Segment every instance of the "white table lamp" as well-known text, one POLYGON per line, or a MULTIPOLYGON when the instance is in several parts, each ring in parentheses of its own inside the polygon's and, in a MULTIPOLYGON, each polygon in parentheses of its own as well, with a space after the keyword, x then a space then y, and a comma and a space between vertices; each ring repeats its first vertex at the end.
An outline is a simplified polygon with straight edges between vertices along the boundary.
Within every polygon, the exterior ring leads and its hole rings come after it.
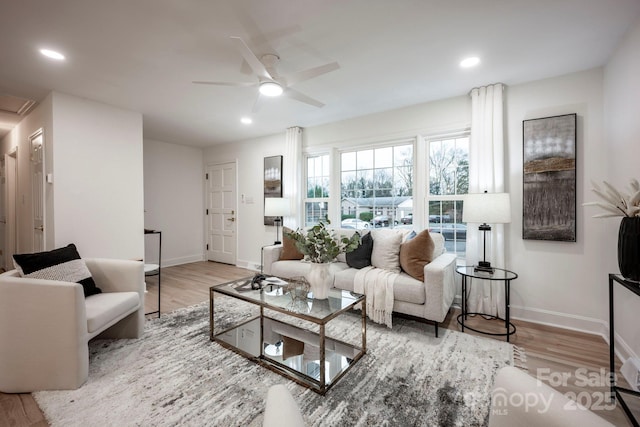
POLYGON ((483 260, 478 262, 474 269, 476 271, 485 271, 493 274, 493 268, 490 262, 486 260, 486 233, 491 230, 490 224, 497 224, 510 223, 511 219, 510 198, 509 193, 485 193, 469 194, 464 198, 463 215, 462 221, 466 223, 480 223, 479 230, 483 232, 483 260))
POLYGON ((285 198, 281 198, 277 197, 273 198, 265 198, 265 205, 264 203, 265 211, 265 216, 275 217, 274 222, 276 226, 276 240, 273 244, 280 244, 281 242, 279 239, 280 234, 279 230, 283 216, 287 216, 291 215, 291 203, 289 199, 285 198))

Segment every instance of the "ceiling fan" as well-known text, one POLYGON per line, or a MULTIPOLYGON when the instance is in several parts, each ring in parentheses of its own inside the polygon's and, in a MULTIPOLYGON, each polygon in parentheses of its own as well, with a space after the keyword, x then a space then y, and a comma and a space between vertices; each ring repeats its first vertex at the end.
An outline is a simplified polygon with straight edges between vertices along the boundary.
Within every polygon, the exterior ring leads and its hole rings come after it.
POLYGON ((330 63, 298 72, 287 76, 280 76, 276 70, 276 66, 280 58, 274 54, 266 54, 258 58, 240 37, 230 37, 242 56, 257 76, 258 82, 224 82, 202 81, 193 81, 193 83, 198 84, 245 87, 255 86, 259 88, 259 93, 253 108, 253 113, 258 110, 262 96, 277 96, 284 95, 295 100, 320 108, 324 106, 325 104, 298 91, 292 88, 293 85, 330 72, 340 68, 339 64, 335 62, 330 63))

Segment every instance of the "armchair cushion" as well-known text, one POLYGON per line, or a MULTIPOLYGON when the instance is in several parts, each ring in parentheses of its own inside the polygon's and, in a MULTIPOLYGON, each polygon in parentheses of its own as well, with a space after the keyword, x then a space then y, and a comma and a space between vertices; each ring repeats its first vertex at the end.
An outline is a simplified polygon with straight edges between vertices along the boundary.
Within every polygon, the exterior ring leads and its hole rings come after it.
POLYGON ((97 287, 85 262, 81 258, 74 244, 70 244, 65 247, 43 252, 13 255, 15 266, 21 276, 29 278, 62 281, 82 284, 85 297, 92 295, 102 293, 101 289, 97 287))
POLYGON ((85 303, 87 326, 87 331, 91 334, 101 329, 104 329, 106 324, 114 324, 118 321, 137 310, 140 304, 140 298, 138 292, 111 292, 93 295, 86 298, 85 303))

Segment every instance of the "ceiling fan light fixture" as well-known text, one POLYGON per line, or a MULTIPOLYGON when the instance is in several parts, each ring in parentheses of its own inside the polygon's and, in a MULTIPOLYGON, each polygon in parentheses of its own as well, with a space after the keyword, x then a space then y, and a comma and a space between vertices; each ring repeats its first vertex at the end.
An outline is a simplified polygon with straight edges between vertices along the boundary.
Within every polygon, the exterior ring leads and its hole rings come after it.
POLYGON ((261 94, 266 96, 273 97, 280 96, 283 92, 283 88, 279 83, 272 81, 268 81, 260 83, 259 90, 261 94))
POLYGON ((480 63, 480 59, 481 58, 473 56, 475 57, 469 57, 462 60, 459 64, 461 68, 470 68, 476 66, 480 63))

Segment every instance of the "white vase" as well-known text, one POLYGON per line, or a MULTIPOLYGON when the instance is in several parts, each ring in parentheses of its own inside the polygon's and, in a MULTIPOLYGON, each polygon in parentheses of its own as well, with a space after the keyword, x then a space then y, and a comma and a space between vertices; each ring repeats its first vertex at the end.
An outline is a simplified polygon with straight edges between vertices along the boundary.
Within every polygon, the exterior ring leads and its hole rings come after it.
POLYGON ((307 273, 306 278, 309 283, 312 294, 314 299, 328 299, 329 290, 333 285, 333 277, 330 271, 330 263, 311 263, 309 272, 307 273))

